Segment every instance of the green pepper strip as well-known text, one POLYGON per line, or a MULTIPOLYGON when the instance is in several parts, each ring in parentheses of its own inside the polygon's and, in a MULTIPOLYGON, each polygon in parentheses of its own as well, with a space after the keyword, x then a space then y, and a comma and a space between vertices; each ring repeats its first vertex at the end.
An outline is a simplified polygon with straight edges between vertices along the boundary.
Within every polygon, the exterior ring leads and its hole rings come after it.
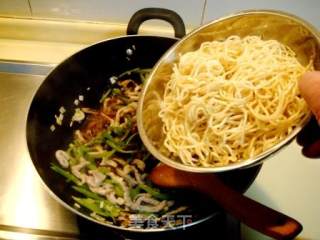
POLYGON ((98 167, 97 170, 101 173, 106 175, 106 174, 110 172, 110 171, 111 170, 106 167, 101 166, 103 167, 98 167))
POLYGON ((126 118, 127 123, 125 127, 123 128, 124 130, 124 132, 121 136, 121 141, 124 141, 130 133, 132 124, 130 118, 126 118))
POLYGON ((53 163, 51 165, 51 169, 61 175, 66 178, 69 183, 69 181, 73 182, 78 185, 80 184, 80 180, 71 173, 70 172, 65 170, 59 166, 53 163))
POLYGON ((148 151, 143 157, 142 161, 146 161, 151 155, 148 151))
POLYGON ((124 191, 120 184, 119 184, 111 179, 107 179, 106 181, 105 179, 105 182, 110 184, 113 185, 114 190, 117 196, 122 197, 123 197, 124 193, 124 191))
POLYGON ((119 95, 116 96, 126 104, 128 104, 130 99, 126 97, 120 95, 120 92, 119 95))
POLYGON ((139 187, 145 191, 150 194, 154 197, 160 200, 166 200, 170 199, 169 195, 167 194, 161 193, 159 189, 154 188, 145 184, 142 184, 142 183, 138 185, 139 187))
POLYGON ((132 73, 141 71, 141 69, 139 68, 136 68, 129 70, 122 73, 118 76, 118 79, 122 78, 123 76, 130 75, 132 73))
POLYGON ((90 170, 96 170, 97 168, 97 166, 95 164, 91 163, 89 163, 86 167, 90 170))
POLYGON ((95 153, 89 152, 88 155, 93 158, 110 158, 115 152, 115 150, 110 150, 112 151, 104 151, 100 153, 95 153))
POLYGON ((125 129, 122 127, 112 127, 112 132, 116 134, 118 136, 123 136, 124 134, 125 132, 126 134, 126 129, 125 129))
POLYGON ((148 77, 151 71, 151 69, 141 69, 139 73, 142 84, 143 84, 147 81, 146 80, 148 77))
POLYGON ((126 139, 125 146, 127 146, 135 136, 137 136, 137 133, 132 134, 127 140, 126 139))
POLYGON ((68 151, 70 153, 77 159, 82 158, 80 157, 85 157, 85 156, 88 152, 89 150, 87 146, 83 145, 78 146, 73 144, 70 144, 68 151))
POLYGON ((124 150, 114 142, 110 140, 107 140, 106 143, 112 148, 118 152, 122 153, 126 153, 129 154, 137 152, 137 150, 124 150))
POLYGON ((110 89, 112 88, 108 89, 108 91, 103 94, 99 101, 101 103, 108 97, 111 92, 112 89, 110 89))
POLYGON ((109 134, 111 138, 111 136, 109 132, 111 130, 107 129, 105 130, 97 135, 97 136, 94 137, 96 138, 91 139, 89 142, 85 143, 85 147, 86 145, 87 147, 95 144, 101 144, 106 137, 107 139, 109 134))
POLYGON ((89 198, 91 198, 97 200, 104 200, 104 198, 95 193, 92 192, 86 188, 81 186, 72 186, 72 188, 78 192, 83 194, 85 196, 89 198))
POLYGON ((133 199, 134 199, 136 195, 137 195, 141 192, 141 188, 138 186, 134 188, 132 188, 129 190, 130 198, 133 199))
POLYGON ((96 200, 89 198, 78 198, 73 196, 72 198, 79 204, 84 207, 99 215, 107 217, 115 218, 115 217, 119 216, 121 210, 115 205, 107 201, 103 201, 104 205, 103 208, 100 208, 100 200, 96 200))

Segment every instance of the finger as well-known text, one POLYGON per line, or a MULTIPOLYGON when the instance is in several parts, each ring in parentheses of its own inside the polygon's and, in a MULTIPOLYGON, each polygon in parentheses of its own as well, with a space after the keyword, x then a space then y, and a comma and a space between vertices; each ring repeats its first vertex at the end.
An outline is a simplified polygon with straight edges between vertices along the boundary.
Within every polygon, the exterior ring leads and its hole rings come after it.
POLYGON ((316 118, 318 123, 320 123, 320 72, 318 71, 314 71, 312 72, 308 72, 303 75, 299 81, 299 86, 300 92, 302 96, 305 100, 309 106, 316 118))
POLYGON ((297 138, 297 143, 302 146, 307 146, 311 144, 317 140, 320 139, 320 128, 314 116, 312 116, 312 117, 310 120, 302 130, 298 133, 297 138))
POLYGON ((316 158, 320 157, 320 140, 318 140, 316 141, 310 145, 306 147, 303 148, 302 152, 304 156, 311 158, 316 158))

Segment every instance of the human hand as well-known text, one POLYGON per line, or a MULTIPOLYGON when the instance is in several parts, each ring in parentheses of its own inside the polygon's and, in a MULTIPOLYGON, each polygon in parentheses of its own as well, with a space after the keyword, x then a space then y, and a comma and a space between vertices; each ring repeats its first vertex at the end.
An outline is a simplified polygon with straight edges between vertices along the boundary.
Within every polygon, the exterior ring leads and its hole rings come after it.
POLYGON ((312 158, 320 157, 320 126, 319 128, 320 122, 320 71, 315 71, 313 72, 309 72, 303 75, 299 82, 299 88, 302 96, 306 101, 310 108, 313 114, 314 115, 306 126, 302 130, 297 137, 297 143, 303 146, 302 153, 306 156, 312 158))

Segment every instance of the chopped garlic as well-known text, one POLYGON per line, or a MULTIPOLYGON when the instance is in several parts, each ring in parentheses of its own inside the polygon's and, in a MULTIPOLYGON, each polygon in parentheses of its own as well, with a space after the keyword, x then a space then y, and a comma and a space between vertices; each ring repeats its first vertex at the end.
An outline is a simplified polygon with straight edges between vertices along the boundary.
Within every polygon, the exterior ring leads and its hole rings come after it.
POLYGON ((117 77, 113 76, 111 78, 110 76, 110 80, 109 78, 111 84, 115 84, 117 80, 117 77))
POLYGON ((62 123, 64 116, 61 112, 59 115, 60 116, 55 115, 56 123, 56 124, 61 126, 62 124, 62 123))
POLYGON ((129 48, 126 50, 126 54, 129 56, 131 56, 133 54, 133 50, 129 48))
POLYGON ((56 127, 55 129, 55 125, 52 124, 50 127, 50 129, 52 132, 55 131, 56 127))
POLYGON ((73 124, 73 122, 79 122, 79 123, 85 118, 85 114, 80 108, 76 108, 75 111, 74 116, 73 114, 70 124, 70 128, 73 124))
POLYGON ((59 112, 63 114, 64 112, 65 114, 66 110, 62 105, 59 109, 59 112))
POLYGON ((79 210, 81 207, 78 203, 74 203, 74 207, 78 208, 79 210))

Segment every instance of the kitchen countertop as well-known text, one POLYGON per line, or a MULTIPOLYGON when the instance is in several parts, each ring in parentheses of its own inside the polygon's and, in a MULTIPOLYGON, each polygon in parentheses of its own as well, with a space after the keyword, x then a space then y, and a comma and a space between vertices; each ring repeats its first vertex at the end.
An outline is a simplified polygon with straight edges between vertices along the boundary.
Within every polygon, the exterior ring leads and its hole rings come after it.
POLYGON ((61 236, 55 239, 74 239, 78 233, 75 216, 71 212, 67 211, 47 193, 29 157, 26 141, 25 129, 27 112, 33 96, 36 90, 40 85, 45 76, 38 75, 7 73, 0 73, 0 105, 2 110, 0 117, 0 150, 1 154, 0 169, 0 239, 42 239, 38 236, 61 236), (28 233, 28 235, 17 238, 19 235, 28 233))
MULTIPOLYGON (((298 239, 311 240, 320 240, 320 208, 318 205, 320 202, 320 189, 318 181, 320 174, 320 159, 308 159, 301 154, 301 148, 294 140, 291 144, 265 162, 260 173, 255 181, 246 194, 248 196, 268 206, 280 211, 297 219, 303 224, 304 228, 298 239)), ((75 23, 71 22, 55 23, 39 20, 30 24, 34 20, 10 19, 0 19, 0 29, 11 26, 15 21, 19 26, 23 26, 23 21, 26 21, 25 25, 34 30, 35 39, 28 35, 24 39, 23 34, 11 32, 11 37, 0 32, 0 59, 8 61, 20 61, 43 62, 55 64, 61 61, 73 53, 93 42, 101 40, 105 38, 124 34, 125 26, 121 25, 117 29, 116 24, 111 24, 108 29, 107 24, 101 24, 93 29, 89 28, 95 23, 75 23), (46 34, 56 34, 56 26, 64 26, 64 31, 72 29, 75 24, 77 31, 73 30, 73 37, 65 38, 65 43, 60 36, 59 42, 53 38, 50 41, 36 36, 44 29, 47 29, 46 26, 50 26, 51 30, 46 34), (72 39, 82 34, 88 34, 87 38, 72 43, 72 39), (108 35, 108 31, 113 34, 108 35)), ((243 240, 269 239, 253 231, 243 225, 243 240)), ((27 154, 16 152, 14 154, 23 157, 25 162, 29 161, 27 154)), ((23 93, 23 88, 28 86, 22 81, 16 84, 23 93)), ((6 112, 2 112, 0 116, 0 125, 4 114, 13 114, 8 109, 6 112)), ((155 31, 151 27, 142 33, 151 34, 155 31)), ((1 142, 0 146, 6 146, 6 139, 0 138, 1 142)), ((28 177, 26 174, 25 179, 25 188, 28 188, 28 184, 33 184, 27 181, 28 177)), ((0 200, 5 199, 5 193, 2 193, 0 187, 0 200)), ((163 29, 163 35, 170 35, 170 31, 163 29)), ((40 77, 35 84, 39 85, 43 78, 40 77)), ((24 131, 22 127, 19 129, 14 129, 13 132, 24 131)), ((26 225, 32 225, 32 221, 26 220, 26 225)), ((0 88, 3 88, 4 82, 0 80, 0 88)), ((12 100, 8 99, 0 100, 5 103, 12 100)), ((40 196, 45 198, 49 201, 53 201, 47 196, 40 196)), ((15 147, 11 145, 9 147, 13 152, 15 147)), ((5 167, 3 162, 0 162, 1 167, 5 167)), ((25 119, 15 119, 15 121, 22 121, 25 119)), ((37 209, 30 209, 30 215, 31 213, 37 209)), ((19 142, 19 146, 23 146, 23 142, 19 142)), ((29 175, 31 172, 32 166, 28 166, 30 169, 29 175)), ((0 71, 6 71, 0 67, 0 71)), ((31 84, 27 80, 26 84, 31 84)), ((1 131, 6 131, 3 127, 1 131)), ((25 115, 26 111, 21 114, 25 115)))
MULTIPOLYGON (((122 23, 110 23, 79 21, 59 21, 39 19, 30 19, 8 18, 0 17, 0 60, 35 62, 39 63, 58 63, 75 52, 93 43, 101 41, 105 39, 126 35, 126 29, 127 25, 122 23)), ((168 36, 173 37, 173 28, 166 26, 157 26, 156 29, 149 23, 144 23, 139 29, 139 34, 148 35, 168 36)))
MULTIPOLYGON (((249 189, 246 195, 266 205, 293 217, 301 222, 303 226, 303 230, 298 239, 311 240, 320 240, 320 230, 319 226, 320 220, 320 189, 319 185, 320 167, 320 159, 309 159, 301 155, 301 148, 294 140, 290 145, 269 159, 265 162, 260 173, 254 183, 249 189)), ((269 239, 246 228, 243 228, 247 240, 259 239, 269 239)))

